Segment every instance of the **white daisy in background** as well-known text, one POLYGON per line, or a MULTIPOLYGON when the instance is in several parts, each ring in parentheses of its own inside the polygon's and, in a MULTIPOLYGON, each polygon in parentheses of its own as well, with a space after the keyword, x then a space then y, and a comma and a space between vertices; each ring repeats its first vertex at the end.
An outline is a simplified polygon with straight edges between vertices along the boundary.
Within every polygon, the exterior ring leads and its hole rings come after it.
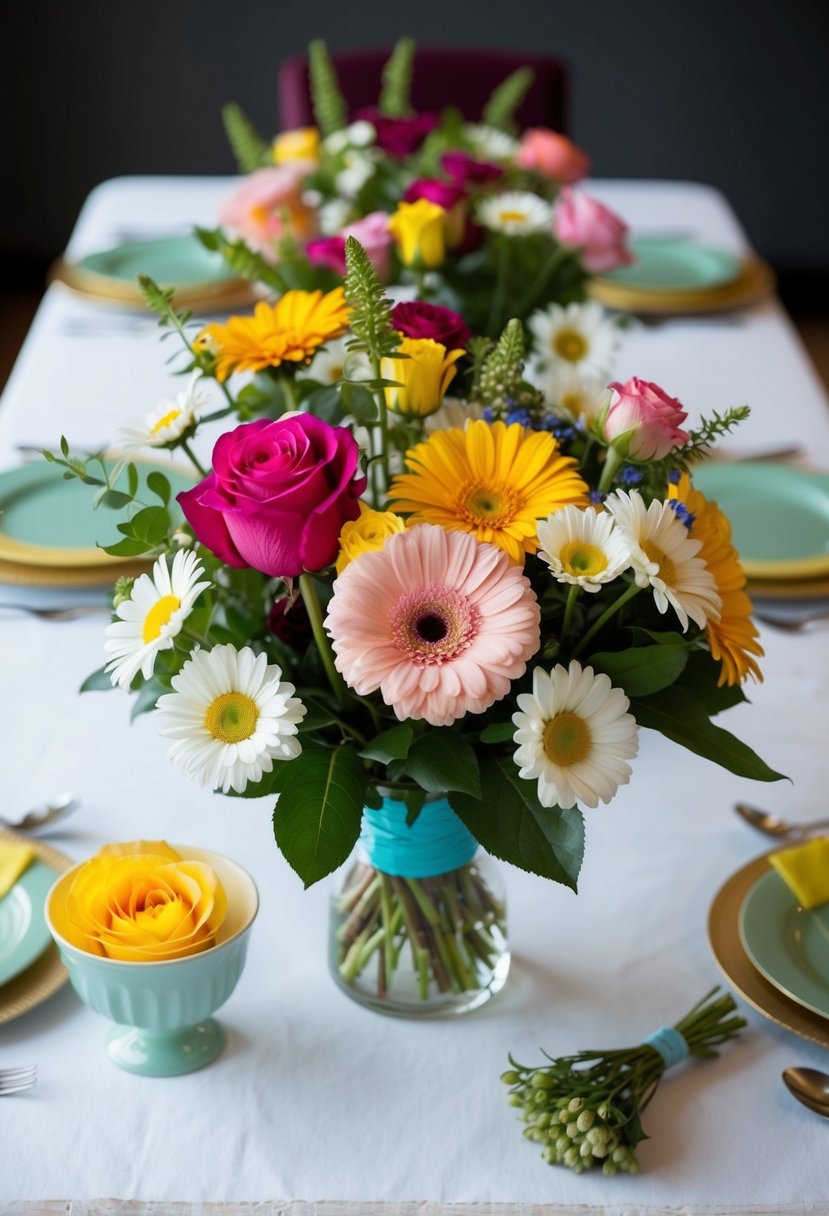
POLYGON ((372 378, 371 366, 367 355, 362 352, 348 352, 346 348, 347 342, 353 338, 353 334, 349 333, 342 338, 327 340, 324 346, 318 350, 307 370, 303 371, 302 375, 325 385, 334 385, 346 374, 350 380, 368 380, 372 378))
POLYGON ((525 377, 532 385, 544 393, 545 400, 554 407, 556 412, 587 429, 602 415, 609 402, 611 394, 604 377, 580 370, 579 366, 563 362, 544 365, 534 359, 526 366, 525 377))
POLYGON ((528 191, 510 191, 485 197, 477 206, 477 218, 481 224, 493 231, 501 232, 509 236, 522 236, 551 230, 552 218, 552 206, 539 196, 528 191))
POLYGON ((665 613, 670 604, 686 632, 691 618, 702 629, 710 619, 719 620, 723 601, 717 591, 715 579, 703 559, 697 556, 703 542, 689 537, 688 530, 667 502, 653 501, 646 507, 641 495, 635 490, 628 492, 617 490, 606 499, 605 506, 629 541, 636 584, 643 588, 651 586, 659 613, 665 613))
POLYGON ((573 660, 567 669, 557 664, 549 674, 538 666, 533 672, 533 692, 519 694, 516 700, 520 710, 511 716, 516 728, 514 739, 518 746, 514 756, 521 778, 538 781, 538 798, 543 807, 569 808, 579 801, 589 807, 609 802, 620 785, 628 783, 632 771, 627 761, 638 753, 637 726, 634 717, 626 712, 630 702, 623 691, 612 686, 609 677, 573 660))
POLYGON ((463 135, 475 155, 485 160, 504 161, 513 159, 517 154, 519 146, 518 142, 510 136, 497 128, 483 124, 466 124, 463 129, 463 135))
POLYGON ((434 431, 457 428, 464 429, 472 421, 484 419, 484 408, 476 403, 467 403, 457 398, 445 397, 440 408, 424 420, 424 433, 429 434, 434 431))
POLYGON ((330 133, 323 141, 323 147, 328 154, 335 155, 349 148, 365 148, 374 143, 376 138, 376 129, 369 121, 359 120, 340 130, 330 133))
POLYGON ((249 782, 256 782, 273 769, 274 761, 295 759, 302 751, 297 735, 298 725, 307 713, 292 684, 281 681, 282 670, 278 665, 269 665, 265 654, 256 655, 249 646, 238 650, 229 643, 195 651, 172 681, 174 692, 161 696, 156 706, 164 722, 160 733, 175 740, 167 756, 182 767, 189 778, 217 790, 243 792, 249 782))
POLYGON ((352 216, 351 205, 345 200, 336 198, 321 204, 318 209, 317 216, 321 234, 325 236, 338 235, 352 216))
POLYGON ((582 304, 572 303, 565 307, 555 304, 533 313, 528 320, 528 326, 534 339, 536 360, 543 370, 553 364, 569 364, 582 372, 605 378, 610 374, 614 356, 619 343, 619 330, 615 323, 609 320, 599 303, 591 301, 582 304))
POLYGON ((538 555, 550 568, 556 581, 578 586, 589 592, 597 592, 602 585, 618 577, 631 563, 631 550, 625 534, 615 527, 613 517, 590 508, 584 509, 570 504, 537 523, 537 535, 540 547, 538 555))
POLYGON ((375 171, 375 157, 371 150, 365 151, 358 149, 347 149, 343 155, 343 167, 334 175, 334 185, 338 194, 349 199, 355 198, 363 186, 371 177, 375 171))
POLYGON ((196 386, 202 375, 197 371, 193 375, 187 385, 174 399, 162 402, 139 423, 132 424, 118 430, 114 435, 113 444, 117 449, 126 452, 137 450, 144 447, 161 447, 178 439, 194 426, 197 420, 198 411, 206 404, 206 399, 196 386))
POLYGON ((181 550, 175 554, 170 570, 165 557, 159 557, 153 566, 152 575, 142 574, 133 583, 129 598, 121 601, 116 608, 118 619, 106 627, 105 649, 108 659, 105 669, 111 676, 112 683, 128 690, 139 669, 146 680, 152 675, 156 656, 160 650, 171 649, 200 592, 211 585, 208 580, 201 581, 204 571, 195 553, 181 550))

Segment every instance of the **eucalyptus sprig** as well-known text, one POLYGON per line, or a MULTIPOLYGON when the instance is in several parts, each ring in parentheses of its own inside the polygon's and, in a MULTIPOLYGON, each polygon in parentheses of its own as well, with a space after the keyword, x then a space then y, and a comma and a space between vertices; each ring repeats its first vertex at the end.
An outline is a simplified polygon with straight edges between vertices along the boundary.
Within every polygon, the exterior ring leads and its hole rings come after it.
POLYGON ((737 1005, 729 994, 717 996, 719 989, 714 988, 672 1027, 650 1038, 668 1044, 660 1050, 649 1041, 633 1047, 605 1051, 589 1050, 558 1058, 547 1057, 551 1062, 538 1068, 521 1065, 510 1056, 510 1067, 500 1079, 510 1087, 509 1103, 521 1109, 525 1137, 543 1146, 542 1157, 549 1164, 564 1165, 578 1173, 597 1165, 606 1176, 622 1171, 636 1174, 640 1167, 633 1149, 645 1137, 640 1116, 654 1095, 667 1067, 685 1058, 712 1058, 719 1054, 717 1048, 737 1035, 747 1023, 743 1017, 733 1015, 737 1005))

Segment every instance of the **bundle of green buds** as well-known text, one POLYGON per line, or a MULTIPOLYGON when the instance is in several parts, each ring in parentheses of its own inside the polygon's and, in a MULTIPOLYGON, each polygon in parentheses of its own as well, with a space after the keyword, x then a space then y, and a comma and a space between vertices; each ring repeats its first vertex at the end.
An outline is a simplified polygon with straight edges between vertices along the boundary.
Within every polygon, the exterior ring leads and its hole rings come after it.
POLYGON ((579 1173, 596 1165, 609 1177, 621 1171, 636 1173, 641 1168, 633 1150, 644 1136, 640 1115, 652 1098, 666 1069, 689 1057, 716 1057, 718 1046, 736 1036, 746 1024, 745 1019, 733 1015, 736 1005, 731 995, 718 996, 715 987, 676 1025, 660 1029, 639 1046, 607 1051, 588 1050, 557 1059, 547 1056, 550 1063, 539 1068, 524 1067, 509 1056, 511 1067, 500 1079, 510 1087, 509 1103, 522 1111, 525 1138, 543 1145, 542 1156, 547 1163, 566 1166, 579 1173))

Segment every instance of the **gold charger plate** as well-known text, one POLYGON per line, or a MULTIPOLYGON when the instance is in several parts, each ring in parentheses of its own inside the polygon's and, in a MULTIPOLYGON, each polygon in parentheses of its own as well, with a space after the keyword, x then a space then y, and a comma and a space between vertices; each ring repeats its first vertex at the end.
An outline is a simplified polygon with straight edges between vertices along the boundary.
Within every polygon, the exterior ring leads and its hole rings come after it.
POLYGON ((749 579, 744 589, 751 598, 789 600, 802 600, 817 599, 829 596, 829 577, 820 579, 786 580, 771 580, 749 579))
POLYGON ((807 1009, 785 995, 762 976, 751 963, 740 941, 738 923, 742 903, 755 882, 770 869, 769 857, 775 850, 771 850, 740 869, 725 882, 716 895, 710 909, 708 921, 708 937, 716 962, 728 981, 753 1008, 778 1025, 825 1048, 829 1048, 829 1020, 807 1009))
MULTIPOLYGON (((61 988, 68 978, 68 973, 60 960, 57 948, 53 942, 28 968, 0 987, 0 1024, 8 1022, 37 1006, 61 988)), ((0 828, 0 841, 26 842, 38 857, 58 873, 63 873, 75 863, 59 851, 44 843, 0 828)))
POLYGON ((701 314, 728 310, 746 306, 760 300, 775 292, 776 278, 771 266, 755 256, 749 256, 742 260, 741 272, 735 280, 717 287, 672 291, 630 286, 597 276, 588 282, 587 290, 591 297, 607 307, 628 312, 648 314, 701 314))
MULTIPOLYGON (((48 282, 59 282, 77 294, 93 302, 121 308, 146 310, 147 306, 138 286, 128 282, 120 283, 89 271, 61 256, 51 265, 47 277, 48 282)), ((257 297, 250 283, 246 279, 234 278, 217 284, 185 284, 176 287, 172 302, 176 308, 214 312, 227 311, 248 306, 256 301, 257 297)))
POLYGON ((152 560, 124 563, 114 562, 110 565, 85 569, 34 566, 23 562, 12 562, 0 558, 0 583, 20 586, 60 588, 85 587, 108 587, 121 576, 134 577, 151 569, 152 560))

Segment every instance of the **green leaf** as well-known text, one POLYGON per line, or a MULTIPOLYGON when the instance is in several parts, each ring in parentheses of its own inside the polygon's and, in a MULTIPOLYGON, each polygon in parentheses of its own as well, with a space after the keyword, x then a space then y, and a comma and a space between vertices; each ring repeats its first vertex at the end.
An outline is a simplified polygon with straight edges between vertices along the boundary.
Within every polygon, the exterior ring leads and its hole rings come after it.
POLYGON ((448 791, 459 791, 476 798, 480 797, 481 785, 477 758, 471 746, 450 728, 440 728, 420 737, 410 748, 405 767, 407 773, 425 790, 432 793, 442 793, 448 791))
POLYGON ((279 796, 273 819, 274 834, 277 844, 288 862, 301 878, 306 888, 333 871, 346 860, 358 838, 367 785, 367 773, 358 755, 351 747, 341 746, 332 752, 319 747, 307 746, 298 758, 280 764, 276 786, 279 796))
POLYGON ((494 723, 489 725, 481 732, 480 739, 481 743, 498 743, 511 740, 513 739, 516 728, 511 722, 507 723, 494 723))
POLYGON ((63 456, 67 459, 70 450, 68 441, 66 437, 62 435, 60 439, 60 450, 63 456))
MULTIPOLYGON (((370 390, 364 385, 346 381, 341 381, 338 387, 342 402, 343 409, 361 424, 367 425, 377 421, 379 415, 376 401, 370 390)), ((383 387, 375 382, 373 382, 375 387, 383 387)))
POLYGON ((750 748, 728 732, 710 722, 702 705, 684 689, 675 687, 666 689, 646 699, 632 700, 631 709, 639 726, 656 730, 687 749, 716 763, 739 776, 761 781, 773 781, 784 779, 784 775, 773 770, 750 748))
POLYGON ((721 667, 720 663, 712 657, 708 651, 698 650, 690 656, 686 668, 677 686, 689 691, 710 717, 747 700, 741 685, 718 685, 721 667))
POLYGON ((159 544, 166 536, 171 522, 168 511, 164 507, 156 506, 141 509, 129 522, 130 534, 137 540, 144 541, 147 548, 152 548, 159 544))
POLYGON ((365 806, 374 809, 380 809, 383 804, 383 797, 374 786, 368 785, 365 792, 364 798, 365 806))
POLYGON ((148 551, 148 547, 145 542, 129 537, 123 539, 110 545, 100 546, 105 552, 113 556, 122 556, 131 557, 144 555, 148 551))
POLYGON ((135 498, 138 490, 139 480, 139 476, 138 471, 134 463, 130 462, 127 465, 128 494, 130 498, 135 498))
POLYGON ((152 678, 144 683, 137 691, 132 703, 130 721, 134 722, 136 718, 142 714, 153 710, 160 696, 170 691, 168 687, 157 680, 152 678))
POLYGON ((482 762, 481 775, 485 796, 480 799, 454 792, 449 795, 449 803, 468 829, 490 853, 523 869, 566 885, 575 891, 584 851, 584 826, 581 812, 576 807, 567 809, 542 807, 536 798, 536 783, 522 780, 512 759, 488 758, 482 762))
POLYGON ((684 644, 679 646, 667 645, 641 646, 618 652, 602 652, 591 655, 589 661, 593 668, 608 675, 613 685, 622 688, 629 697, 650 695, 675 683, 685 667, 688 657, 688 649, 684 644))
POLYGON ((314 390, 305 397, 304 406, 308 412, 328 423, 335 426, 342 422, 344 414, 343 403, 337 385, 328 385, 314 390))
POLYGON ((394 118, 404 118, 410 114, 410 94, 414 55, 416 46, 415 42, 410 37, 403 37, 397 41, 390 56, 383 69, 382 76, 382 88, 377 107, 382 115, 394 118))
POLYGON ((222 117, 225 131, 241 173, 250 173, 262 167, 271 161, 269 146, 259 134, 237 103, 231 102, 222 107, 222 117))
POLYGON ((525 66, 516 70, 496 87, 482 111, 482 120, 485 124, 510 133, 515 129, 514 115, 532 84, 535 77, 533 70, 525 66))
POLYGON ((165 507, 169 504, 171 496, 171 487, 168 478, 163 474, 157 471, 151 471, 147 476, 146 480, 147 488, 156 496, 161 500, 165 507))
POLYGON ((406 823, 408 827, 413 826, 419 816, 426 799, 426 792, 420 788, 406 790, 403 795, 403 801, 407 808, 406 823))
POLYGON ((130 504, 134 501, 133 495, 122 492, 123 491, 112 490, 104 486, 95 495, 93 499, 93 507, 101 505, 111 509, 119 509, 130 504))
POLYGON ((309 73, 312 107, 316 124, 324 137, 345 128, 347 120, 347 111, 345 102, 339 89, 336 73, 324 41, 317 39, 310 43, 308 53, 309 73))
POLYGON ((363 748, 360 753, 361 757, 385 764, 395 759, 404 760, 408 756, 413 736, 412 727, 404 723, 380 733, 363 748))
POLYGON ((105 672, 103 667, 92 673, 84 680, 79 689, 80 693, 91 691, 111 691, 115 686, 112 682, 110 674, 105 672))

